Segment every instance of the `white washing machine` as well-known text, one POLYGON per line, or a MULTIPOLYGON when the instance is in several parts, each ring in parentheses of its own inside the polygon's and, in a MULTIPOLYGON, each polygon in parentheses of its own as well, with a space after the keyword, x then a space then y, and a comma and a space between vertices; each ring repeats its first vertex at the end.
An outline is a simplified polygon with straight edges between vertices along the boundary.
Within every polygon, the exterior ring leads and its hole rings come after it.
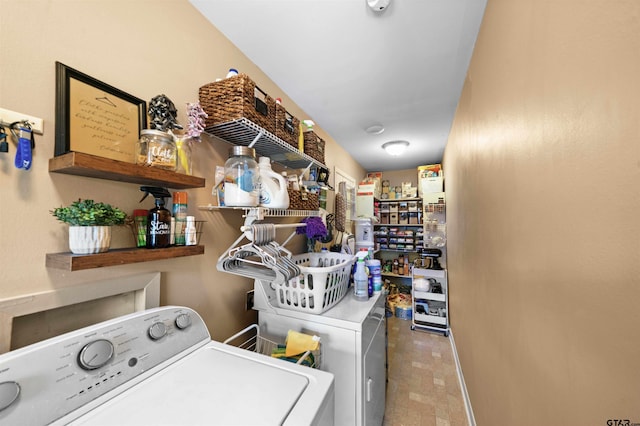
POLYGON ((334 425, 334 379, 332 374, 212 341, 201 317, 193 310, 183 307, 161 307, 132 314, 75 331, 0 355, 0 424, 13 425, 137 425, 334 425))

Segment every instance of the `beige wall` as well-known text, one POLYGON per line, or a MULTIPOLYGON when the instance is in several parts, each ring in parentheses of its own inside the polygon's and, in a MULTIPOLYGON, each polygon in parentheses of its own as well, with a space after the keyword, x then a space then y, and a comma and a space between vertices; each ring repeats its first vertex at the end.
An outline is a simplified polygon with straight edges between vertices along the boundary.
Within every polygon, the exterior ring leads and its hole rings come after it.
MULTIPOLYGON (((197 205, 205 205, 214 201, 210 194, 216 165, 223 165, 230 145, 218 140, 206 141, 196 147, 195 174, 206 178, 207 188, 189 190, 189 212, 206 221, 201 243, 206 246, 206 255, 75 272, 45 268, 45 253, 68 251, 66 226, 56 221, 49 213, 50 209, 80 198, 90 198, 114 204, 128 211, 138 208, 141 195, 137 185, 87 178, 48 173, 48 160, 54 153, 55 76, 54 62, 58 61, 147 101, 161 93, 172 99, 180 111, 179 120, 185 124, 184 104, 197 100, 199 87, 225 75, 231 66, 249 74, 269 95, 282 98, 288 109, 300 118, 310 118, 266 76, 201 16, 186 0, 132 1, 87 0, 81 1, 31 0, 27 1, 3 1, 0 17, 0 106, 45 119, 45 134, 36 138, 37 145, 32 169, 27 172, 13 168, 14 146, 9 155, 0 153, 0 299, 23 294, 71 286, 102 279, 149 271, 163 271, 161 303, 191 306, 203 315, 216 339, 224 338, 245 324, 255 321, 255 313, 244 311, 245 291, 253 286, 249 279, 217 272, 215 266, 216 259, 238 236, 242 220, 238 212, 211 213, 197 210, 197 205)), ((322 123, 318 123, 318 133, 327 139, 327 162, 330 167, 336 166, 355 176, 364 176, 364 170, 321 129, 322 123)), ((113 247, 133 246, 133 241, 127 229, 115 229, 113 247)), ((146 199, 144 207, 150 208, 153 204, 146 199)))
POLYGON ((448 246, 452 329, 478 425, 606 425, 608 419, 627 419, 640 423, 640 309, 640 220, 640 1, 589 1, 489 0, 445 155, 444 168, 447 185, 448 246))
POLYGON ((387 171, 383 171, 383 180, 389 180, 391 186, 401 186, 403 182, 411 182, 412 187, 417 187, 418 183, 418 175, 417 168, 410 169, 387 171))

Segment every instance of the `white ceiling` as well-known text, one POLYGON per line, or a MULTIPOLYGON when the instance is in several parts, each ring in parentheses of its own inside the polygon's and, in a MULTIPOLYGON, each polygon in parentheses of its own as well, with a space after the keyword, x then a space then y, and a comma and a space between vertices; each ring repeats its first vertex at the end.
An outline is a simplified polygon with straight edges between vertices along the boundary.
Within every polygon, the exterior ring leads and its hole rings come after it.
POLYGON ((311 116, 299 119, 312 119, 355 158, 368 171, 397 170, 441 162, 444 150, 487 0, 391 0, 389 6, 381 12, 375 12, 368 7, 367 0, 189 0, 193 5, 297 104, 311 116), (408 150, 401 157, 389 157, 380 146, 389 140, 405 140, 411 142, 408 150), (384 132, 376 135, 366 133, 365 128, 378 123, 384 126, 384 132))

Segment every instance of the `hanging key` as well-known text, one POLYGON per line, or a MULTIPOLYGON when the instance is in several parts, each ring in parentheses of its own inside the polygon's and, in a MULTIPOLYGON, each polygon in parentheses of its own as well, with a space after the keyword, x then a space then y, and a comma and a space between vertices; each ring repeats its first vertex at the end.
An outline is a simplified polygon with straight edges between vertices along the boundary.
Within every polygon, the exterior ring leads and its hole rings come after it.
POLYGON ((18 141, 18 146, 15 158, 14 164, 16 168, 28 170, 31 168, 32 160, 32 147, 35 146, 35 142, 31 128, 28 121, 13 123, 11 130, 13 135, 18 141), (16 135, 15 128, 16 124, 20 126, 16 135))
POLYGON ((4 127, 0 126, 0 152, 8 153, 9 146, 7 140, 7 135, 5 131, 4 127))

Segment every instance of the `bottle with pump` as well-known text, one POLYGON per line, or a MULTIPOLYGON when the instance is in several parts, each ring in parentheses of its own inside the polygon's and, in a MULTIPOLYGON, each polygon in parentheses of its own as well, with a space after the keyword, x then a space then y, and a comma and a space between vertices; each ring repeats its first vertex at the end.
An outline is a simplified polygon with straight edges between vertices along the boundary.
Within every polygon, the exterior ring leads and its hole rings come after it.
POLYGON ((367 273, 365 269, 365 264, 364 259, 358 259, 354 276, 354 295, 357 300, 361 300, 365 301, 368 300, 368 277, 367 273))
POLYGON ((146 248, 165 248, 170 246, 171 242, 171 213, 168 209, 164 208, 165 202, 165 198, 172 197, 167 189, 159 187, 145 186, 139 187, 145 194, 140 201, 142 202, 150 193, 155 199, 155 207, 149 210, 147 218, 146 243, 146 248))

